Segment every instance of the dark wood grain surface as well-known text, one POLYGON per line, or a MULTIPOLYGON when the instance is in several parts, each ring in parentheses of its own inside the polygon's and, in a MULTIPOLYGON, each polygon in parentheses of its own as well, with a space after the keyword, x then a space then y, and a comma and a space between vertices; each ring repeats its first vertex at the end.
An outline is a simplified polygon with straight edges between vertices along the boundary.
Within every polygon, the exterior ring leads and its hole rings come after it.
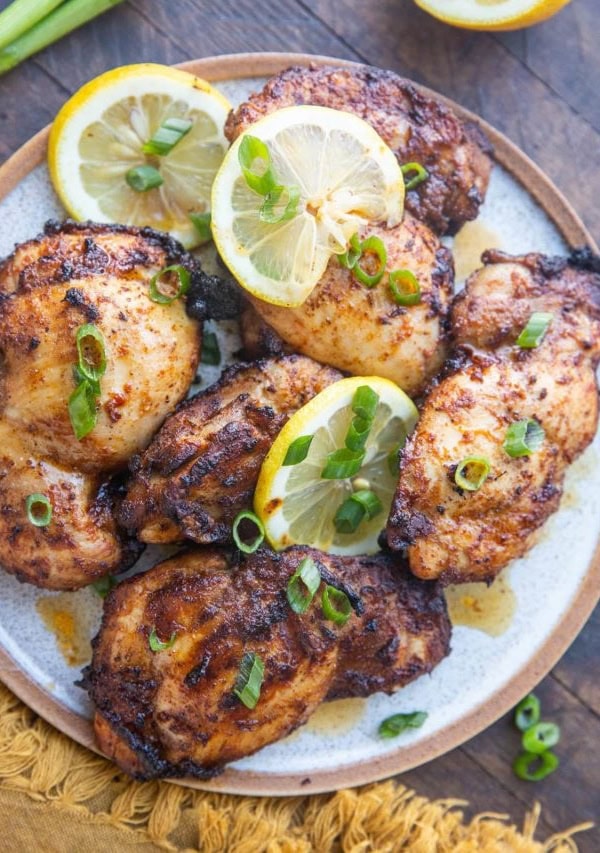
MULTIPOLYGON (((600 52, 598 48, 598 0, 575 0, 554 19, 529 30, 498 35, 457 30, 432 20, 407 0, 280 0, 220 0, 216 4, 193 0, 131 0, 0 78, 0 160, 4 159, 51 119, 66 98, 86 80, 116 65, 141 61, 172 63, 220 53, 268 50, 319 53, 367 62, 392 69, 434 88, 480 114, 514 141, 542 167, 572 203, 596 239, 600 242, 600 52)), ((402 777, 402 782, 430 797, 463 798, 471 803, 470 811, 507 812, 518 823, 536 800, 542 804, 541 837, 583 820, 600 820, 600 613, 599 609, 553 672, 537 688, 547 717, 560 723, 564 734, 559 749, 561 770, 540 784, 521 782, 512 774, 511 763, 519 748, 519 739, 507 716, 462 747, 402 777)), ((594 830, 578 837, 580 850, 600 851, 600 831, 594 830)))

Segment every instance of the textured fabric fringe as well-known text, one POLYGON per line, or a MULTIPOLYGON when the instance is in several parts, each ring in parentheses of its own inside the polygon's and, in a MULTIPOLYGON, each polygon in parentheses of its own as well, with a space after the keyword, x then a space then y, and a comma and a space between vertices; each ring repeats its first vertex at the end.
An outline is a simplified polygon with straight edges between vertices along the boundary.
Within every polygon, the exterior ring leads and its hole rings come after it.
POLYGON ((159 850, 210 853, 303 853, 337 851, 344 853, 389 853, 402 850, 420 853, 566 853, 578 850, 572 834, 590 827, 586 823, 541 842, 533 839, 541 809, 536 804, 520 832, 504 815, 482 814, 467 822, 459 808, 466 803, 456 800, 430 801, 391 781, 326 795, 282 798, 243 797, 195 791, 164 782, 139 783, 116 771, 114 765, 84 749, 46 724, 0 684, 0 789, 18 791, 63 813, 63 821, 71 813, 98 826, 110 826, 125 831, 130 839, 153 843, 159 850))

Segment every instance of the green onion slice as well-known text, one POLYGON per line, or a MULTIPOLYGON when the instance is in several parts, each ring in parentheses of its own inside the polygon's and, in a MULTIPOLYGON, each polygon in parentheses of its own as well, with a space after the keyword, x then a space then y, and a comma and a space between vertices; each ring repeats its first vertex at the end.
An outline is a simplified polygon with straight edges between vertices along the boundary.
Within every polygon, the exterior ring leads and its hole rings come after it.
POLYGON ((250 188, 260 195, 265 196, 278 185, 271 167, 271 156, 267 145, 261 139, 246 133, 242 138, 238 152, 238 160, 247 184, 250 188))
POLYGON ((264 664, 260 656, 254 653, 247 652, 244 655, 240 664, 239 672, 234 690, 235 694, 245 706, 251 710, 255 708, 259 699, 264 676, 264 664))
POLYGON ((196 229, 200 238, 200 244, 204 244, 212 239, 211 222, 211 213, 207 212, 208 213, 190 213, 189 218, 196 229))
POLYGON ((289 446, 282 464, 285 466, 290 466, 298 464, 306 459, 314 436, 312 435, 306 435, 304 436, 300 436, 293 441, 289 446))
POLYGON ((548 722, 539 722, 529 727, 523 734, 522 739, 522 745, 525 752, 539 754, 556 745, 560 739, 560 727, 554 723, 548 722))
POLYGON ((115 577, 111 575, 107 575, 100 578, 91 584, 92 587, 103 600, 108 594, 118 583, 115 577))
POLYGON ((86 377, 80 369, 78 365, 73 365, 73 377, 74 381, 77 385, 86 380, 89 384, 92 392, 96 397, 100 396, 101 391, 100 384, 98 380, 94 380, 86 377))
POLYGON ((367 489, 360 489, 352 494, 349 499, 349 500, 359 504, 363 507, 369 520, 373 519, 377 515, 382 511, 383 506, 379 498, 374 491, 367 489))
POLYGON ((296 571, 289 580, 286 593, 288 602, 292 610, 297 614, 304 614, 308 609, 321 583, 321 577, 319 569, 316 563, 311 558, 306 557, 299 564, 296 571))
POLYGON ((265 536, 265 528, 258 516, 252 511, 247 510, 239 512, 234 520, 232 528, 232 535, 235 543, 239 550, 247 554, 254 553, 260 546, 264 540, 265 536), (243 521, 251 522, 257 528, 258 532, 254 539, 251 542, 247 543, 242 540, 238 528, 243 521))
POLYGON ((78 369, 81 376, 95 384, 105 374, 107 363, 104 338, 99 329, 93 324, 84 324, 78 328, 76 335, 76 342, 78 357, 78 369))
POLYGON ((322 595, 322 607, 325 618, 343 627, 349 619, 352 611, 351 603, 346 593, 330 585, 326 585, 322 595))
POLYGON ((194 123, 191 120, 173 117, 165 120, 151 138, 150 140, 143 144, 142 149, 145 154, 162 156, 171 152, 172 150, 191 129, 194 123))
POLYGON ((415 305, 421 302, 421 289, 418 281, 414 273, 407 269, 400 269, 389 272, 389 287, 392 297, 396 303, 405 306, 415 305))
POLYGON ((149 643, 150 649, 154 652, 164 651, 170 649, 175 643, 177 636, 176 632, 172 633, 168 641, 162 642, 158 637, 155 626, 153 628, 149 637, 149 643))
MULTIPOLYGON (((383 242, 379 237, 373 235, 360 242, 361 255, 356 261, 352 269, 353 274, 357 280, 367 287, 371 288, 378 284, 382 278, 385 271, 387 259, 387 251, 383 242), (361 261, 364 261, 365 257, 376 259, 375 272, 370 272, 361 265, 361 261)), ((372 268, 371 262, 368 268, 372 268)))
POLYGON ((528 323, 521 332, 516 341, 517 346, 528 349, 538 347, 544 338, 553 318, 553 313, 535 312, 531 314, 528 323))
POLYGON ((354 394, 352 402, 352 411, 360 418, 372 422, 375 416, 379 400, 379 395, 369 386, 363 385, 358 387, 354 394))
POLYGON ((168 305, 172 303, 177 299, 185 295, 190 288, 191 278, 189 271, 184 267, 180 265, 171 265, 158 272, 151 280, 149 290, 149 298, 154 302, 159 304, 168 305), (178 286, 176 290, 169 284, 169 280, 176 273, 178 281, 178 286), (166 282, 164 279, 165 275, 167 278, 166 282), (166 285, 167 291, 163 289, 166 285))
POLYGON ((201 360, 203 364, 216 366, 221 363, 221 354, 217 336, 214 332, 204 330, 202 339, 201 360))
POLYGON ((401 170, 405 180, 405 188, 407 192, 415 188, 429 177, 429 173, 419 162, 412 162, 401 165, 401 170), (407 176, 414 173, 413 177, 407 180, 407 176))
POLYGON ((529 694, 515 708, 514 720, 515 724, 519 730, 524 731, 531 727, 539 721, 541 712, 539 699, 533 694, 529 694))
POLYGON ((528 781, 541 781, 555 771, 559 765, 559 759, 553 752, 547 750, 539 754, 527 752, 520 754, 513 764, 513 771, 518 778, 528 781))
POLYGON ((379 736, 383 738, 394 738, 410 728, 420 728, 426 720, 428 716, 427 712, 416 711, 411 713, 401 713, 395 714, 383 720, 379 726, 378 731, 379 736))
POLYGON ((490 464, 488 459, 484 457, 467 457, 457 465, 454 475, 454 480, 457 486, 464 490, 474 492, 481 488, 488 476, 490 471, 490 464))
POLYGON ((158 187, 162 185, 164 181, 159 171, 155 167, 148 165, 141 165, 129 169, 125 176, 126 182, 131 188, 137 192, 145 192, 158 187))
POLYGON ((270 224, 275 224, 292 219, 297 215, 298 204, 300 197, 300 189, 296 186, 288 186, 278 185, 274 187, 265 195, 263 203, 259 211, 259 219, 263 222, 270 224))
POLYGON ((321 479, 343 479, 354 476, 360 469, 363 463, 365 455, 364 451, 353 451, 345 448, 328 454, 326 463, 321 473, 321 479))
POLYGON ((362 522, 365 516, 365 509, 361 503, 352 500, 352 498, 348 498, 339 507, 334 517, 334 525, 338 533, 346 534, 350 534, 354 533, 362 522))
POLYGON ((358 233, 355 233, 350 239, 346 252, 342 253, 337 256, 341 266, 348 269, 353 269, 362 254, 361 245, 358 233))
POLYGON ((53 508, 49 499, 43 493, 33 493, 26 497, 25 504, 27 516, 30 523, 37 527, 45 527, 49 525, 52 518, 53 508))
POLYGON ((68 410, 71 423, 76 438, 80 440, 89 434, 95 427, 97 420, 97 412, 96 405, 97 397, 95 386, 87 379, 83 379, 70 396, 68 402, 68 410))
POLYGON ((357 416, 352 420, 345 439, 345 444, 348 449, 352 451, 363 451, 372 427, 372 421, 357 416))
POLYGON ((503 446, 507 454, 514 458, 527 456, 540 449, 545 437, 545 431, 536 419, 526 419, 513 423, 507 430, 503 446))

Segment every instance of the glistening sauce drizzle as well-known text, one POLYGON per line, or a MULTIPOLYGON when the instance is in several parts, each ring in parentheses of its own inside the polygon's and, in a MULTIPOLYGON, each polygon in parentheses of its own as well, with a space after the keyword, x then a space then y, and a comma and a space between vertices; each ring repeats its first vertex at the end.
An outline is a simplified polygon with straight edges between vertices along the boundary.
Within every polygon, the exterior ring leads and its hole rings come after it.
POLYGON ((486 249, 499 248, 499 237, 494 231, 479 221, 475 220, 464 225, 455 237, 452 250, 455 264, 455 274, 457 282, 463 281, 475 270, 482 266, 481 255, 486 249))
POLYGON ((84 665, 91 659, 91 644, 90 639, 93 627, 93 618, 88 608, 83 605, 76 593, 61 593, 57 595, 40 597, 36 603, 36 608, 45 626, 54 634, 58 648, 68 666, 72 667, 84 665))
POLYGON ((453 625, 461 625, 476 629, 495 637, 504 633, 510 625, 516 608, 516 596, 510 585, 507 569, 489 586, 484 583, 470 583, 447 587, 445 593, 450 619, 453 625))

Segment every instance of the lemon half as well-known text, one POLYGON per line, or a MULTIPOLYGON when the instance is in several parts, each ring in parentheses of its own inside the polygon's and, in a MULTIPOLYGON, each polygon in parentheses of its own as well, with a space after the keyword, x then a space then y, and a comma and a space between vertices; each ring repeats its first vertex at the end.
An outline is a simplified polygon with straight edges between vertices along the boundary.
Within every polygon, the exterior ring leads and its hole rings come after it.
POLYGON ((307 544, 333 554, 351 555, 375 553, 378 549, 378 537, 386 523, 398 478, 396 460, 397 452, 417 422, 418 412, 410 398, 390 380, 377 377, 351 377, 337 382, 328 387, 293 415, 278 435, 262 466, 255 493, 254 508, 265 527, 267 539, 275 549, 282 549, 294 544, 307 544), (332 480, 320 477, 330 452, 343 448, 348 429, 353 418, 352 404, 356 389, 366 385, 380 397, 365 450, 366 454, 362 467, 352 478, 332 480), (359 489, 368 489, 374 492, 381 502, 381 511, 370 520, 365 518, 352 533, 339 533, 333 520, 341 504, 359 489), (297 464, 284 467, 283 463, 292 441, 302 436, 313 436, 307 457, 297 464))
POLYGON ((570 2, 570 0, 415 0, 418 6, 435 17, 449 24, 469 29, 486 30, 509 30, 527 27, 545 21, 570 2))
POLYGON ((323 107, 304 105, 281 109, 258 121, 236 140, 227 154, 214 182, 212 197, 212 222, 213 236, 221 256, 241 285, 256 297, 271 303, 286 306, 298 306, 306 299, 323 274, 332 254, 344 252, 351 237, 363 224, 382 221, 391 227, 401 221, 404 199, 404 180, 396 157, 371 126, 355 115, 323 107), (263 222, 259 215, 264 199, 246 184, 238 158, 238 152, 246 135, 258 138, 267 145, 278 185, 297 188, 299 193, 295 216, 278 223, 263 222))
POLYGON ((82 87, 59 111, 51 130, 48 153, 50 174, 55 189, 67 211, 76 219, 146 226, 169 232, 189 249, 198 243, 201 237, 189 218, 190 213, 210 212, 210 194, 213 180, 228 147, 222 128, 231 107, 226 99, 205 81, 183 71, 156 64, 138 64, 117 68, 99 76, 82 87), (172 118, 192 120, 192 127, 166 155, 145 155, 142 149, 166 120, 172 118), (142 192, 135 191, 127 184, 126 175, 130 168, 149 164, 158 170, 163 181, 161 186, 142 192))

